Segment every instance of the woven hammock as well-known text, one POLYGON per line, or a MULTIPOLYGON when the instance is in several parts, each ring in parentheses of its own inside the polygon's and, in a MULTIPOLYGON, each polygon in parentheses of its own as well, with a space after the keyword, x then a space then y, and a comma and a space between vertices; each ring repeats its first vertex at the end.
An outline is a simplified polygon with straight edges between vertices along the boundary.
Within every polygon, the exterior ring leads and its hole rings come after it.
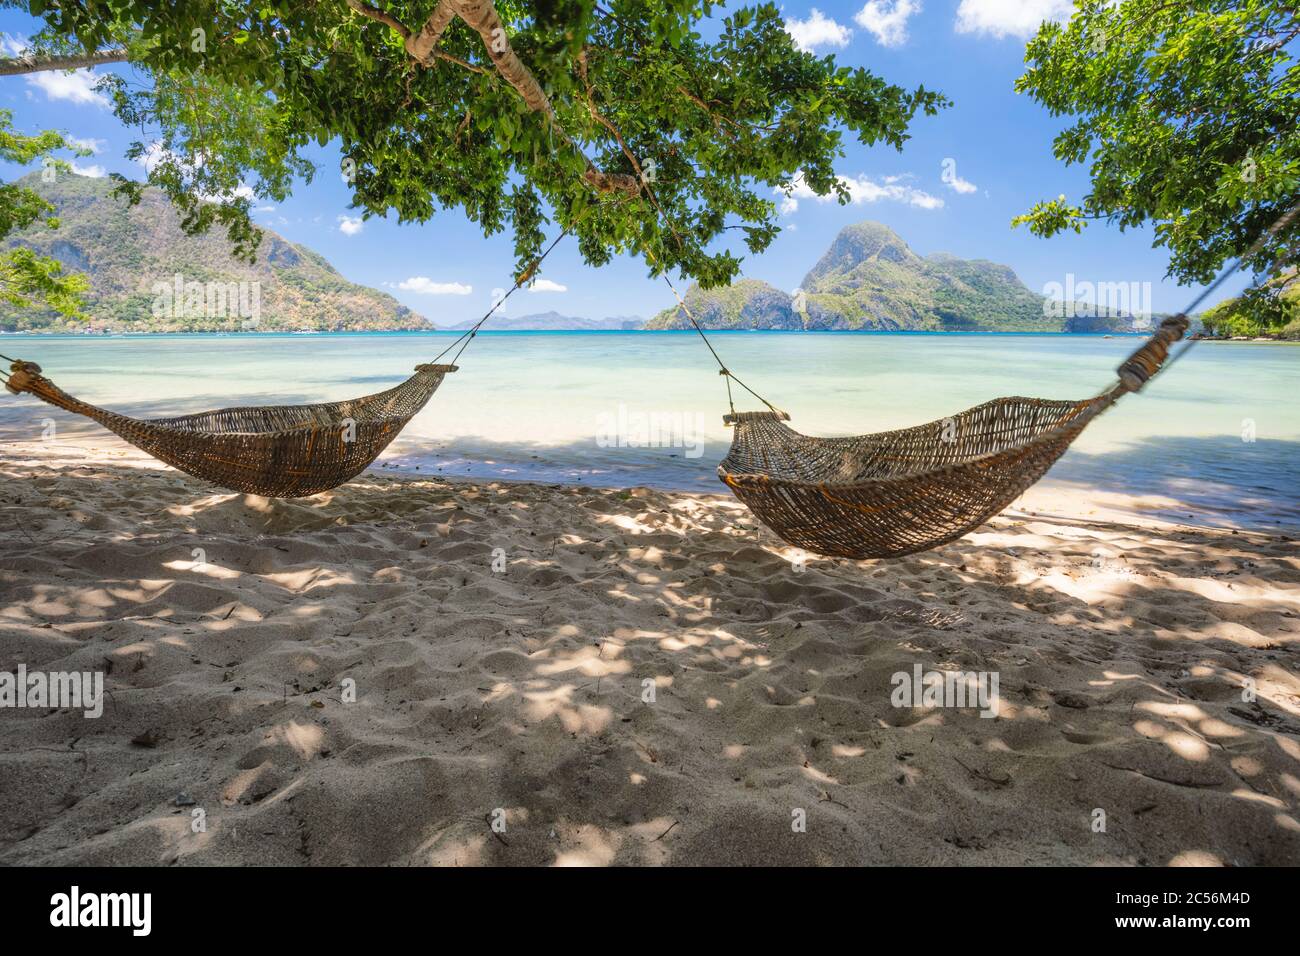
POLYGON ((29 393, 50 404, 94 420, 142 450, 189 475, 237 492, 284 498, 309 496, 339 486, 367 468, 426 403, 455 365, 420 364, 410 378, 391 389, 357 399, 321 404, 237 407, 177 417, 144 420, 121 415, 76 399, 53 384, 35 363, 14 360, 5 386, 13 394, 29 393))
POLYGON ((948 418, 908 429, 844 438, 815 438, 795 432, 784 423, 790 417, 779 409, 728 414, 723 421, 735 427, 731 449, 718 468, 719 477, 764 524, 788 543, 817 554, 858 559, 894 557, 926 550, 961 537, 1004 509, 1048 470, 1089 423, 1126 393, 1139 390, 1164 363, 1171 345, 1183 337, 1189 322, 1181 315, 1166 319, 1154 335, 1119 368, 1119 382, 1096 397, 1080 401, 1049 401, 1019 397, 996 399, 948 418))

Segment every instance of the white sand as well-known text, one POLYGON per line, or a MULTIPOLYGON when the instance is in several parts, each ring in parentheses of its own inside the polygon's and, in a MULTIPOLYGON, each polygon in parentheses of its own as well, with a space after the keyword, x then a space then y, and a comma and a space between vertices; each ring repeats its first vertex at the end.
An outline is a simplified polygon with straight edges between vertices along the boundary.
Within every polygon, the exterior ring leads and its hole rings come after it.
POLYGON ((1112 520, 1058 489, 1036 490, 1013 512, 957 543, 907 560, 863 562, 798 557, 729 497, 365 476, 332 494, 293 503, 217 493, 127 452, 6 445, 0 475, 0 669, 110 670, 104 716, 93 721, 71 711, 0 709, 0 864, 862 864, 1300 864, 1300 553, 1282 536, 1112 520), (891 676, 916 664, 999 674, 998 717, 985 720, 973 709, 892 707, 891 676), (205 812, 206 832, 191 832, 192 807, 173 805, 183 792, 205 812), (344 679, 355 681, 357 702, 344 702, 344 679), (1258 700, 1241 699, 1250 678, 1258 700), (791 830, 802 809, 807 832, 791 830))

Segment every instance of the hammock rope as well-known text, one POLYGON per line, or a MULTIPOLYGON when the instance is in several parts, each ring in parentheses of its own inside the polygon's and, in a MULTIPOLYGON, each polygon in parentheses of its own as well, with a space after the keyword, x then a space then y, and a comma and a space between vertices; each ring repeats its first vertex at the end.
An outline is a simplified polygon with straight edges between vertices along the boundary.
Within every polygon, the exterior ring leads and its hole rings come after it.
MULTIPOLYGON (((724 422, 730 424, 729 418, 734 419, 737 414, 730 385, 733 380, 766 406, 769 410, 780 418, 788 419, 789 415, 767 400, 735 375, 721 359, 713 345, 684 300, 665 271, 662 277, 677 300, 682 311, 709 350, 719 367, 719 374, 725 379, 730 416, 724 417, 724 422)), ((653 262, 657 261, 649 250, 645 248, 645 255, 653 262)))
POLYGON ((460 346, 450 362, 454 365, 481 328, 505 303, 515 292, 531 279, 551 251, 570 233, 571 229, 566 227, 527 268, 517 276, 512 287, 493 303, 490 309, 469 329, 456 339, 434 358, 434 363, 458 345, 460 346))

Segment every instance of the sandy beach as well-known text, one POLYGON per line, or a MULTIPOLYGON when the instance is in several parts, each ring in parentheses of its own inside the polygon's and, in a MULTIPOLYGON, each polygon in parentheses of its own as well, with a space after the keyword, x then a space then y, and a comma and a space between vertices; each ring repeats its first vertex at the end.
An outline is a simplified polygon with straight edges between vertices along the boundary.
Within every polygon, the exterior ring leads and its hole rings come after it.
POLYGON ((1286 533, 1179 526, 1134 516, 1141 503, 1115 501, 1113 513, 1057 487, 1034 489, 1011 511, 956 544, 899 561, 856 562, 800 555, 776 539, 729 496, 420 478, 377 471, 313 500, 272 501, 213 490, 132 452, 34 443, 7 445, 0 467, 0 670, 104 671, 108 699, 98 720, 69 710, 0 710, 0 864, 435 864, 1012 864, 1259 865, 1300 863, 1300 552, 1286 533), (892 705, 893 680, 916 666, 999 675, 994 717, 969 708, 892 705))

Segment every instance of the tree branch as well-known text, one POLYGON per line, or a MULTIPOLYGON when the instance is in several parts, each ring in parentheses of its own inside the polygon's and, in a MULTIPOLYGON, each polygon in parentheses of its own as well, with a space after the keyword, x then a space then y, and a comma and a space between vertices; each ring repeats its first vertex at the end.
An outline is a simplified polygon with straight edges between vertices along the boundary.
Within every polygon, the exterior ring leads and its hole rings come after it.
POLYGON ((350 8, 368 18, 388 26, 396 32, 405 40, 409 40, 411 36, 411 30, 391 15, 361 0, 345 0, 350 8))
POLYGON ((438 4, 417 35, 406 37, 405 46, 409 54, 423 65, 428 65, 431 55, 441 39, 442 35, 456 16, 457 11, 451 0, 439 0, 438 4))
POLYGON ((62 55, 50 54, 29 54, 17 57, 0 59, 0 76, 9 76, 56 70, 69 70, 127 61, 128 55, 124 48, 113 48, 105 50, 62 55))
POLYGON ((492 0, 441 0, 418 33, 414 33, 394 17, 362 0, 345 0, 350 8, 368 18, 387 25, 401 36, 408 54, 425 67, 435 58, 449 59, 474 70, 480 69, 435 49, 447 27, 458 16, 479 35, 496 70, 517 92, 531 111, 541 113, 556 132, 582 155, 588 166, 582 177, 586 183, 601 192, 621 192, 632 197, 641 193, 641 181, 637 175, 604 172, 598 169, 561 127, 548 97, 532 73, 515 54, 492 0))
MULTIPOLYGON (((492 0, 441 0, 454 3, 459 16, 480 35, 497 70, 521 96, 530 110, 542 113, 559 133, 570 143, 576 146, 560 126, 549 99, 534 76, 514 52, 492 0)), ((587 159, 588 168, 583 175, 584 181, 600 192, 622 192, 631 196, 639 195, 642 184, 636 175, 604 172, 598 169, 587 159)))

